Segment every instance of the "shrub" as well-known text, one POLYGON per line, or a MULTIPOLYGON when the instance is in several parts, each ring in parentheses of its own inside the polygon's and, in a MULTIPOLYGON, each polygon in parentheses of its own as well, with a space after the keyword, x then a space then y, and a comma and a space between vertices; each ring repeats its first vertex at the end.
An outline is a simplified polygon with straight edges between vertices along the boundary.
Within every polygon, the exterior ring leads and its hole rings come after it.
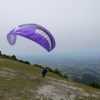
POLYGON ((1 54, 2 59, 3 58, 7 58, 8 57, 4 54, 1 54))
POLYGON ((6 58, 10 58, 10 56, 8 55, 6 55, 6 58))
POLYGON ((13 60, 16 60, 16 56, 14 55, 13 54, 10 58, 13 60))
POLYGON ((55 69, 54 72, 55 74, 60 75, 61 75, 61 72, 57 69, 55 69))
POLYGON ((41 65, 35 64, 32 66, 40 67, 38 68, 43 68, 41 65))
POLYGON ((92 87, 100 89, 100 84, 97 83, 97 82, 94 82, 87 84, 92 87))
POLYGON ((65 74, 63 77, 67 79, 68 79, 68 78, 65 74))
POLYGON ((24 61, 23 60, 19 60, 19 62, 24 63, 24 61))
POLYGON ((26 61, 23 62, 26 64, 30 64, 30 62, 26 61))

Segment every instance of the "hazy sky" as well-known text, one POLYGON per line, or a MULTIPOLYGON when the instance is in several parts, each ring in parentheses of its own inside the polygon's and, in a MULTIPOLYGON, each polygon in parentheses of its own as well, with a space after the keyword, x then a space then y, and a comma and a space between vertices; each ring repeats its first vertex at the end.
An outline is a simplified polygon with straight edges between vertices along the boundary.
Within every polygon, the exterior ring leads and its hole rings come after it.
POLYGON ((10 55, 14 54, 17 55, 21 55, 19 54, 25 55, 30 54, 34 54, 38 53, 39 54, 43 54, 43 52, 47 54, 48 52, 42 48, 42 47, 37 44, 30 41, 29 40, 19 36, 18 35, 16 43, 14 46, 10 46, 8 42, 7 41, 6 36, 10 30, 17 26, 21 24, 30 23, 34 23, 42 25, 50 31, 54 37, 56 41, 56 45, 55 49, 51 52, 49 53, 56 54, 62 54, 69 55, 77 53, 75 54, 82 54, 89 53, 90 51, 90 55, 94 53, 99 54, 100 56, 100 0, 0 0, 0 50, 4 53, 10 55))

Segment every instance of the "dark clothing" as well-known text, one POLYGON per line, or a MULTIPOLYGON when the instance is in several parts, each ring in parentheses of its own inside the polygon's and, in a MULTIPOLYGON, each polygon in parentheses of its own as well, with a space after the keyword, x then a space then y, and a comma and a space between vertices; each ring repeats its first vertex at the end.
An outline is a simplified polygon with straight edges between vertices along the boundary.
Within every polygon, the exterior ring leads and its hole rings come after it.
POLYGON ((42 74, 43 78, 45 76, 47 72, 47 68, 45 68, 46 69, 43 69, 42 74))

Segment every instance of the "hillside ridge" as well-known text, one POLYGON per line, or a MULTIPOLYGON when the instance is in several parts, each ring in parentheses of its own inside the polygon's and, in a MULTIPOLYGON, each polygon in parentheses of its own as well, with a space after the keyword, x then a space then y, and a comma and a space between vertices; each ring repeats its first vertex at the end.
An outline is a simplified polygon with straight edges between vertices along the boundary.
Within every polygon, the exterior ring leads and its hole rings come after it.
POLYGON ((81 84, 78 83, 70 80, 69 79, 65 79, 53 73, 49 72, 47 74, 45 78, 43 78, 41 77, 41 73, 42 69, 32 65, 26 64, 9 59, 4 58, 0 58, 0 100, 100 100, 99 94, 100 96, 100 90, 81 84))

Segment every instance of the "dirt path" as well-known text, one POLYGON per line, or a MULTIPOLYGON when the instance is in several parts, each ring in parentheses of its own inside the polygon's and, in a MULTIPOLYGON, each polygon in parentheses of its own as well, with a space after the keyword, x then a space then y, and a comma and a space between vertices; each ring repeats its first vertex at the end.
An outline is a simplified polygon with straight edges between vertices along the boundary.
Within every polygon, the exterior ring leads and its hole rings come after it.
MULTIPOLYGON (((42 86, 37 89, 39 90, 36 91, 38 95, 37 96, 38 99, 41 100, 75 100, 75 98, 82 98, 82 96, 88 97, 89 95, 90 97, 90 94, 83 91, 83 89, 76 87, 71 83, 66 81, 60 81, 62 80, 59 81, 55 79, 52 79, 50 78, 49 82, 42 82, 41 84, 42 86)), ((95 97, 97 96, 95 95, 94 95, 95 97)))
POLYGON ((48 99, 57 100, 74 100, 75 97, 79 96, 79 94, 75 92, 71 91, 74 90, 78 90, 76 91, 80 90, 76 88, 63 83, 53 82, 55 81, 51 81, 47 82, 43 82, 42 84, 42 87, 39 88, 37 92, 38 94, 38 96, 37 97, 42 99, 40 100, 45 100, 43 99, 50 100, 48 99))

